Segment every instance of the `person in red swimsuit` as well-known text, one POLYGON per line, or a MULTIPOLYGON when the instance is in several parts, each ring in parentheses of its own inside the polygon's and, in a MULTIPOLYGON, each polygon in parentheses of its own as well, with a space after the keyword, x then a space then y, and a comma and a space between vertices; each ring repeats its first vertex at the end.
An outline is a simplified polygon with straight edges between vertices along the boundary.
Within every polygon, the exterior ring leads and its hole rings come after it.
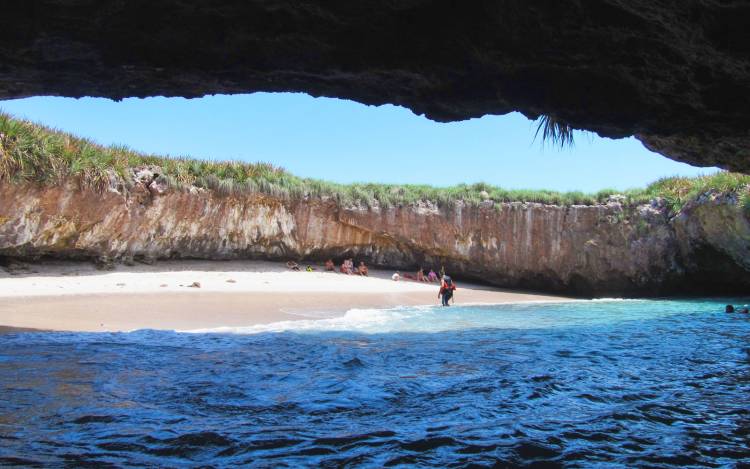
POLYGON ((444 275, 442 280, 440 289, 439 291, 438 298, 442 298, 442 306, 450 306, 449 301, 453 297, 453 293, 456 289, 455 283, 452 280, 450 276, 444 275))

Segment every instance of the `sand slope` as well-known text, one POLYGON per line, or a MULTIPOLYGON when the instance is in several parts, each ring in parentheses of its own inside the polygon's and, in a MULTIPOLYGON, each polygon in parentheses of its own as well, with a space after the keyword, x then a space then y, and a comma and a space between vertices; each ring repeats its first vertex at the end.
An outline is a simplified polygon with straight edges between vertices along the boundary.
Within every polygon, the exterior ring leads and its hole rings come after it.
MULTIPOLYGON (((0 325, 12 327, 80 331, 126 331, 145 328, 185 330, 229 326, 243 326, 287 320, 337 316, 352 308, 383 308, 404 305, 421 305, 438 304, 438 285, 406 281, 395 282, 389 279, 392 272, 374 271, 367 278, 321 271, 321 265, 316 272, 291 272, 281 264, 255 261, 168 261, 153 265, 119 266, 113 271, 98 271, 87 263, 50 263, 31 265, 13 275, 0 270, 0 325), (200 282, 200 288, 188 287, 194 282, 200 282)), ((456 300, 459 304, 476 303, 499 303, 533 301, 565 301, 563 297, 515 292, 462 283, 459 278, 456 300)))

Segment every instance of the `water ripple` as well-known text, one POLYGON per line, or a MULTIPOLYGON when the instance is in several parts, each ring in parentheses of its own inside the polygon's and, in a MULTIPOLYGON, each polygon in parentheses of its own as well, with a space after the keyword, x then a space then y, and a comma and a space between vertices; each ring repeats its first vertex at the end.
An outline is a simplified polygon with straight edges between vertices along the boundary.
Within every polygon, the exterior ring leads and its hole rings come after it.
POLYGON ((354 316, 364 322, 348 331, 341 326, 356 319, 302 324, 300 331, 274 325, 275 332, 248 329, 247 334, 187 334, 147 331, 124 334, 10 334, 0 336, 0 465, 39 467, 67 465, 76 466, 319 466, 574 466, 726 467, 750 464, 750 410, 746 401, 750 393, 749 318, 721 313, 722 301, 638 301, 467 308, 379 311, 373 323, 360 311, 354 316), (400 329, 384 321, 390 313, 400 329))

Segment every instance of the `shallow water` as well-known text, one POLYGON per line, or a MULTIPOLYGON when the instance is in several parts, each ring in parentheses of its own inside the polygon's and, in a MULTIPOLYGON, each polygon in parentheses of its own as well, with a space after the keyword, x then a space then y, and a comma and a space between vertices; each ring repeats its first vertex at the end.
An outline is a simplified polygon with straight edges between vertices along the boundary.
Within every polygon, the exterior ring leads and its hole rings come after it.
POLYGON ((746 298, 698 301, 591 301, 574 303, 351 311, 344 317, 199 333, 141 331, 125 334, 24 333, 0 335, 0 465, 210 465, 305 466, 483 465, 648 466, 731 466, 750 463, 750 317, 722 313, 725 302, 748 303, 746 298))

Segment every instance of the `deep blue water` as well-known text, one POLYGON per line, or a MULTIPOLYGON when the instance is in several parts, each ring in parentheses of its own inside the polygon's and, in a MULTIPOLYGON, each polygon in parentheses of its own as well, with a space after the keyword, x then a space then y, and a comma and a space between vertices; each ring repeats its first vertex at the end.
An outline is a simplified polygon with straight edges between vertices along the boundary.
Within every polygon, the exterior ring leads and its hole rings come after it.
POLYGON ((258 466, 463 466, 468 465, 628 467, 750 466, 750 316, 723 313, 724 300, 700 301, 599 301, 562 304, 436 308, 406 308, 384 311, 352 311, 343 319, 310 321, 228 331, 193 333, 142 331, 118 334, 26 333, 0 335, 0 465, 54 466, 71 465, 233 466, 246 463, 258 466))

